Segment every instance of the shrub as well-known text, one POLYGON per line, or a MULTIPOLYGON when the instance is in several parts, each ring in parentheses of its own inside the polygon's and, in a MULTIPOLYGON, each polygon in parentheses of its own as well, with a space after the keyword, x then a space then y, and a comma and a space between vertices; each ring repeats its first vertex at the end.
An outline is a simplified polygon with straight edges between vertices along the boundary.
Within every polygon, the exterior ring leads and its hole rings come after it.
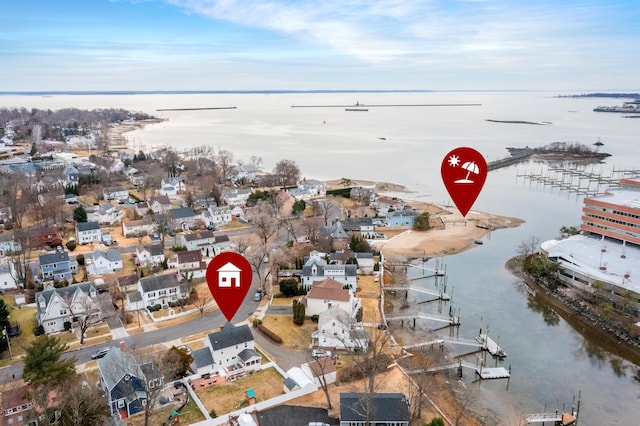
POLYGON ((39 336, 44 334, 45 332, 44 327, 41 325, 39 325, 35 327, 33 331, 35 336, 39 336))
POLYGON ((67 249, 70 251, 74 251, 77 246, 77 243, 74 241, 68 241, 66 244, 67 249))
POLYGON ((71 329, 71 323, 69 322, 64 322, 64 327, 65 331, 70 331, 71 329))
POLYGON ((310 318, 312 322, 317 323, 318 323, 319 319, 319 315, 317 314, 315 314, 310 317, 310 318))
POLYGON ((256 327, 257 327, 262 324, 262 320, 257 318, 253 320, 253 326, 256 327))
POLYGON ((261 324, 257 326, 257 329, 270 339, 275 343, 280 344, 283 342, 282 338, 272 331, 270 330, 265 326, 261 324))

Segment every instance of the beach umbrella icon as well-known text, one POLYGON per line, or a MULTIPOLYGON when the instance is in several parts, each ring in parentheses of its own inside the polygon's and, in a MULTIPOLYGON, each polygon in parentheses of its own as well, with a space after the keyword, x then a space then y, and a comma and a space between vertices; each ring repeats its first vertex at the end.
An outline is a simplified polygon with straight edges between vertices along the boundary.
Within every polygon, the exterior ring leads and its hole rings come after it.
POLYGON ((473 161, 469 161, 462 164, 461 168, 467 170, 467 174, 465 178, 466 179, 460 179, 455 181, 455 183, 474 183, 474 181, 469 179, 470 173, 479 174, 480 172, 478 165, 473 161))

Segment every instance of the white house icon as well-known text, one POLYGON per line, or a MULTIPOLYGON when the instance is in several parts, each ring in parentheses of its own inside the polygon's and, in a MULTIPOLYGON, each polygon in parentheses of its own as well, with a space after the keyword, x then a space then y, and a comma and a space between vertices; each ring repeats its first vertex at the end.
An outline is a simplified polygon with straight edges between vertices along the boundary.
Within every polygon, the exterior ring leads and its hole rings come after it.
POLYGON ((240 287, 241 282, 240 277, 241 269, 232 263, 228 262, 217 270, 218 274, 218 287, 240 287))

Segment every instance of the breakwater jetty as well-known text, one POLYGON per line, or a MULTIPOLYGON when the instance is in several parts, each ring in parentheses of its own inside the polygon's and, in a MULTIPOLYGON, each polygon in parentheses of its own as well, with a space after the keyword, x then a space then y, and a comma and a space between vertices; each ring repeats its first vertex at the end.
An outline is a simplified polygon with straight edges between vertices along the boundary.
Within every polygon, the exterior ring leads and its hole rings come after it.
POLYGON ((190 111, 211 110, 222 110, 237 109, 237 107, 235 106, 226 106, 222 107, 203 107, 181 108, 171 108, 157 109, 155 110, 159 112, 166 111, 190 111))
POLYGON ((400 107, 471 107, 480 106, 483 104, 471 103, 462 103, 440 104, 365 104, 357 103, 355 104, 338 104, 316 105, 291 105, 291 108, 349 108, 350 110, 356 108, 377 108, 400 107))

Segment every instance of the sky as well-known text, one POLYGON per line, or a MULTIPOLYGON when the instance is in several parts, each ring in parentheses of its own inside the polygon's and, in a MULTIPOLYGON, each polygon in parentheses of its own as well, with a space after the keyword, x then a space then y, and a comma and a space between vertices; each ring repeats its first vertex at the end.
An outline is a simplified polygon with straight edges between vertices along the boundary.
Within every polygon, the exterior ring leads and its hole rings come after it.
POLYGON ((640 86, 640 3, 636 0, 470 0, 450 1, 428 0, 120 0, 4 0, 0 9, 0 91, 298 90, 545 90, 570 91, 637 91, 640 86))

